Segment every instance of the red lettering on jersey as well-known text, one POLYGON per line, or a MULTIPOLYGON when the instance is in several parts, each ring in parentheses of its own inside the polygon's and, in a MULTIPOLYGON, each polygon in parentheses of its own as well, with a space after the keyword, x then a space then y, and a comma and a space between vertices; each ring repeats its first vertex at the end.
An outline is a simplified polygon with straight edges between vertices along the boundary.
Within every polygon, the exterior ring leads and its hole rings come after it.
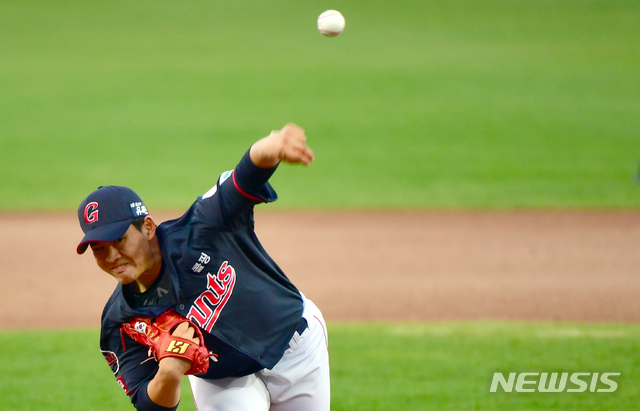
POLYGON ((212 315, 212 311, 210 307, 208 307, 201 295, 194 303, 188 312, 187 317, 192 321, 201 327, 207 322, 208 318, 212 315))
POLYGON ((112 367, 116 364, 118 360, 114 352, 104 353, 104 357, 110 367, 112 367))
POLYGON ((221 281, 217 280, 217 276, 212 275, 208 272, 207 281, 207 288, 217 295, 219 300, 219 298, 224 294, 225 289, 223 284, 221 284, 221 281))
POLYGON ((117 380, 118 383, 125 392, 128 396, 129 395, 129 391, 126 385, 122 376, 120 377, 118 377, 117 380))
POLYGON ((208 300, 210 305, 213 306, 217 305, 220 302, 221 296, 210 289, 208 289, 201 294, 201 299, 204 300, 208 300))
POLYGON ((86 222, 90 224, 91 223, 98 221, 98 203, 96 202, 91 202, 86 205, 84 212, 84 218, 86 222))
POLYGON ((235 284, 236 276, 235 269, 225 261, 221 266, 216 275, 207 274, 207 288, 194 302, 187 315, 187 317, 207 332, 211 331, 232 293, 235 284))
POLYGON ((217 274, 218 281, 222 283, 223 287, 226 287, 231 281, 235 279, 235 271, 232 266, 228 265, 228 262, 225 261, 220 268, 217 274))

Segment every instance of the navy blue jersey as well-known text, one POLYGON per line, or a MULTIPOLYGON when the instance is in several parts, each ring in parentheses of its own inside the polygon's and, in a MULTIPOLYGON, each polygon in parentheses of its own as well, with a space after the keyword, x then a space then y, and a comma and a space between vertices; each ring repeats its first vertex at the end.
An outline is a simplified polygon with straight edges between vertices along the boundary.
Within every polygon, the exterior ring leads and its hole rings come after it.
POLYGON ((101 349, 119 383, 130 396, 135 406, 149 403, 145 388, 157 371, 157 362, 148 358, 148 349, 120 332, 121 324, 136 316, 157 316, 171 307, 198 325, 202 331, 207 348, 217 355, 217 361, 210 361, 209 371, 201 376, 207 378, 219 378, 247 375, 265 368, 272 368, 281 358, 301 321, 303 308, 300 293, 262 247, 254 231, 253 207, 256 203, 275 201, 278 197, 268 181, 275 169, 261 169, 252 164, 248 151, 235 169, 222 175, 210 191, 197 199, 182 217, 159 224, 157 233, 163 259, 163 272, 157 281, 164 279, 163 289, 170 288, 174 298, 161 300, 176 302, 172 305, 137 305, 128 297, 127 286, 118 285, 106 305, 102 316, 101 349), (169 285, 166 280, 167 273, 171 280, 169 285))

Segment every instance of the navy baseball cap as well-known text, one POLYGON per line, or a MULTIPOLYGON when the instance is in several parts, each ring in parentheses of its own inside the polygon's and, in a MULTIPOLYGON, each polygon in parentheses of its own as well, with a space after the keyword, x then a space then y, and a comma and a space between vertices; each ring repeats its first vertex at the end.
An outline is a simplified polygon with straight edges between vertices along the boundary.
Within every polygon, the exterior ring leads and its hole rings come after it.
POLYGON ((78 209, 78 218, 85 236, 77 247, 77 254, 84 254, 90 242, 116 241, 121 238, 128 229, 134 218, 149 215, 146 207, 138 195, 132 190, 126 187, 118 186, 107 186, 99 188, 88 196, 80 205, 78 209))

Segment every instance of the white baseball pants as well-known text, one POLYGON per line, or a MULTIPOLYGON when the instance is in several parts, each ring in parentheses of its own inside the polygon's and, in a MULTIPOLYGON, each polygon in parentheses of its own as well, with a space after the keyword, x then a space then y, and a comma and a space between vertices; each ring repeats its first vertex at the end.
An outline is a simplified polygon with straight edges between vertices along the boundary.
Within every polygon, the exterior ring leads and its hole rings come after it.
POLYGON ((304 309, 303 316, 308 321, 308 327, 298 339, 297 335, 291 340, 290 347, 272 370, 265 369, 246 377, 218 379, 212 380, 189 376, 195 404, 198 411, 330 411, 330 378, 328 344, 326 324, 320 311, 311 300, 306 299, 303 294, 304 309))

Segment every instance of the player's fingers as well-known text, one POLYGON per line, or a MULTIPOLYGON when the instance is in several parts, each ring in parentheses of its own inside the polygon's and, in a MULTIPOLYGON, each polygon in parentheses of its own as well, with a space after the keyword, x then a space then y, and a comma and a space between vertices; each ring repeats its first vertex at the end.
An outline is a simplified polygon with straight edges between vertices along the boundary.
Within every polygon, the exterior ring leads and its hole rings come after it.
POLYGON ((304 129, 293 123, 287 123, 281 130, 281 132, 288 133, 296 134, 300 134, 304 135, 305 132, 304 129))
POLYGON ((191 336, 187 338, 190 340, 194 342, 194 343, 199 345, 200 344, 200 340, 195 331, 192 327, 189 327, 192 332, 191 336))
POLYGON ((273 137, 279 146, 279 158, 284 161, 290 163, 300 163, 308 165, 312 162, 314 158, 313 153, 306 143, 307 137, 303 129, 294 124, 289 123, 273 137))
POLYGON ((299 164, 310 165, 314 160, 313 154, 305 151, 306 152, 302 152, 296 153, 296 154, 285 159, 286 162, 293 164, 299 164))
POLYGON ((305 146, 297 153, 296 157, 297 161, 295 162, 303 163, 304 165, 308 165, 312 163, 314 159, 314 156, 312 151, 309 147, 305 146))
POLYGON ((281 130, 281 136, 283 140, 283 144, 287 146, 300 147, 306 145, 306 136, 304 130, 294 125, 289 125, 281 130))
POLYGON ((308 147, 305 147, 304 153, 305 163, 307 165, 311 164, 314 160, 315 159, 313 151, 308 147))
POLYGON ((288 132, 284 130, 281 136, 282 140, 282 144, 286 147, 301 147, 306 145, 306 135, 301 131, 299 132, 295 130, 289 130, 288 132))
MULTIPOLYGON (((185 337, 187 335, 189 327, 189 323, 185 321, 181 323, 175 327, 172 333, 172 335, 181 337, 185 337)), ((192 333, 191 336, 193 335, 192 333)))
POLYGON ((200 340, 196 331, 195 328, 187 323, 183 323, 188 325, 185 331, 186 336, 184 338, 194 341, 196 344, 200 344, 200 340))
POLYGON ((182 322, 177 326, 172 333, 172 335, 178 337, 186 339, 193 341, 197 344, 199 344, 200 340, 194 328, 187 322, 182 322))

